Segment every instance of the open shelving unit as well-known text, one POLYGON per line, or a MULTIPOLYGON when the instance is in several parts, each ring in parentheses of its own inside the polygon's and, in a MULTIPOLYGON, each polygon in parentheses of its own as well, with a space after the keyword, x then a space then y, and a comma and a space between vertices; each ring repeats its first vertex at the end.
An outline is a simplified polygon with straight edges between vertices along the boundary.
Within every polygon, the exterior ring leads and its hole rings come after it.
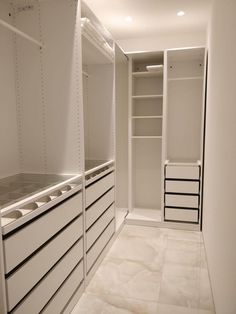
POLYGON ((155 53, 138 53, 129 55, 130 70, 129 74, 130 80, 130 99, 129 122, 129 213, 126 219, 128 223, 135 223, 155 225, 160 223, 162 198, 161 187, 162 152, 163 106, 163 52, 157 52, 155 53), (157 65, 156 71, 148 71, 148 66, 157 65))

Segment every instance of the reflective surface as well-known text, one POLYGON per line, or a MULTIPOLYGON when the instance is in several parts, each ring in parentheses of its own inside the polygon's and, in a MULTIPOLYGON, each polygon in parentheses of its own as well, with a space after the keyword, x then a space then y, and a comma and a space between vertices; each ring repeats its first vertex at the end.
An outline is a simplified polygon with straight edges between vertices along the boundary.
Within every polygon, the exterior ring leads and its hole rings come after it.
POLYGON ((75 176, 73 175, 67 175, 45 174, 26 174, 22 173, 1 179, 0 180, 0 207, 3 208, 23 199, 39 192, 52 186, 60 183, 75 176))

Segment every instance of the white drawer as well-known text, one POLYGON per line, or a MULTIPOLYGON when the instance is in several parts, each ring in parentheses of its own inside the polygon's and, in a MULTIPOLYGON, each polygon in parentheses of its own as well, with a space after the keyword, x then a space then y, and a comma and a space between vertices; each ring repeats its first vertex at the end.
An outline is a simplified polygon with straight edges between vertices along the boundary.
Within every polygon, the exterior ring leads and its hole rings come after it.
POLYGON ((92 184, 86 188, 86 207, 87 207, 93 203, 95 201, 108 190, 114 186, 114 172, 112 172, 101 179, 92 184))
POLYGON ((98 240, 96 242, 92 248, 91 246, 91 248, 87 254, 87 274, 91 268, 103 250, 111 238, 115 231, 115 224, 114 220, 113 220, 102 234, 98 240))
POLYGON ((110 206, 104 213, 88 231, 86 234, 86 250, 88 250, 100 235, 106 227, 114 217, 114 204, 110 206))
POLYGON ((57 206, 52 210, 35 220, 12 235, 4 240, 3 243, 5 255, 5 269, 7 274, 10 271, 31 254, 55 234, 59 231, 82 211, 82 194, 80 193, 67 200, 57 206))
POLYGON ((198 208, 199 203, 198 205, 199 200, 198 196, 186 195, 169 194, 165 194, 165 205, 168 206, 181 207, 198 208))
POLYGON ((114 188, 109 191, 91 206, 86 212, 86 229, 88 229, 97 219, 114 201, 114 188))
POLYGON ((62 313, 63 310, 74 293, 83 280, 83 262, 81 262, 70 275, 53 297, 41 313, 45 314, 49 314, 62 313))
POLYGON ((78 263, 79 261, 78 257, 81 253, 81 247, 80 243, 76 243, 73 247, 60 261, 39 283, 22 301, 15 309, 12 313, 23 314, 29 313, 32 314, 38 314, 43 308, 51 298, 68 276, 78 263))
POLYGON ((165 188, 166 192, 179 193, 194 194, 198 194, 199 192, 199 183, 197 180, 196 182, 192 181, 172 181, 166 180, 165 183, 165 188))
MULTIPOLYGON (((51 241, 44 247, 35 255, 24 264, 6 280, 6 285, 8 293, 8 297, 9 305, 11 308, 15 306, 33 287, 50 269, 66 252, 80 237, 83 231, 83 227, 82 216, 77 219, 61 233, 57 237, 51 241)), ((81 259, 83 255, 83 240, 80 240, 80 254, 77 259, 81 259)))
POLYGON ((188 222, 198 222, 198 211, 196 210, 187 210, 179 208, 177 209, 169 208, 165 208, 165 219, 168 220, 188 222))
POLYGON ((166 168, 166 178, 181 179, 199 179, 199 173, 200 171, 199 166, 175 166, 167 165, 166 168))

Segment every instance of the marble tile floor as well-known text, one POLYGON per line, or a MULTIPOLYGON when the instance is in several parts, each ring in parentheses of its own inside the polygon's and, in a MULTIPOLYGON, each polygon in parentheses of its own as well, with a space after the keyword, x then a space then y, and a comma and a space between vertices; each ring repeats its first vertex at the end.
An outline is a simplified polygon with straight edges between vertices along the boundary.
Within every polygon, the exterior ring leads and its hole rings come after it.
POLYGON ((80 300, 71 314, 193 314, 214 314, 214 309, 203 241, 201 233, 189 231, 183 231, 150 227, 145 227, 129 225, 125 225, 121 232, 94 276, 80 300))

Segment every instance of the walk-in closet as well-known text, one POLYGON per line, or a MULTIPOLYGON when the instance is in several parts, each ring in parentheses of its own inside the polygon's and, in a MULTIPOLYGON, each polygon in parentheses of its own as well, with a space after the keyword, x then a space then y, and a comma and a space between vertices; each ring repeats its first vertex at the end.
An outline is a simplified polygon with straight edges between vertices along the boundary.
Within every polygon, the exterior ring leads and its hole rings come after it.
POLYGON ((232 58, 235 48, 230 28, 235 29, 235 19, 231 16, 236 7, 233 0, 222 6, 221 0, 177 1, 149 0, 145 2, 132 0, 0 0, 0 271, 0 314, 100 314, 111 313, 154 314, 235 314, 231 296, 232 290, 227 285, 234 275, 222 278, 221 259, 227 265, 233 274, 229 240, 223 242, 231 229, 225 223, 229 211, 234 207, 231 202, 235 154, 232 137, 235 115, 233 77, 235 71, 232 58), (226 293, 219 290, 219 282, 226 293))

